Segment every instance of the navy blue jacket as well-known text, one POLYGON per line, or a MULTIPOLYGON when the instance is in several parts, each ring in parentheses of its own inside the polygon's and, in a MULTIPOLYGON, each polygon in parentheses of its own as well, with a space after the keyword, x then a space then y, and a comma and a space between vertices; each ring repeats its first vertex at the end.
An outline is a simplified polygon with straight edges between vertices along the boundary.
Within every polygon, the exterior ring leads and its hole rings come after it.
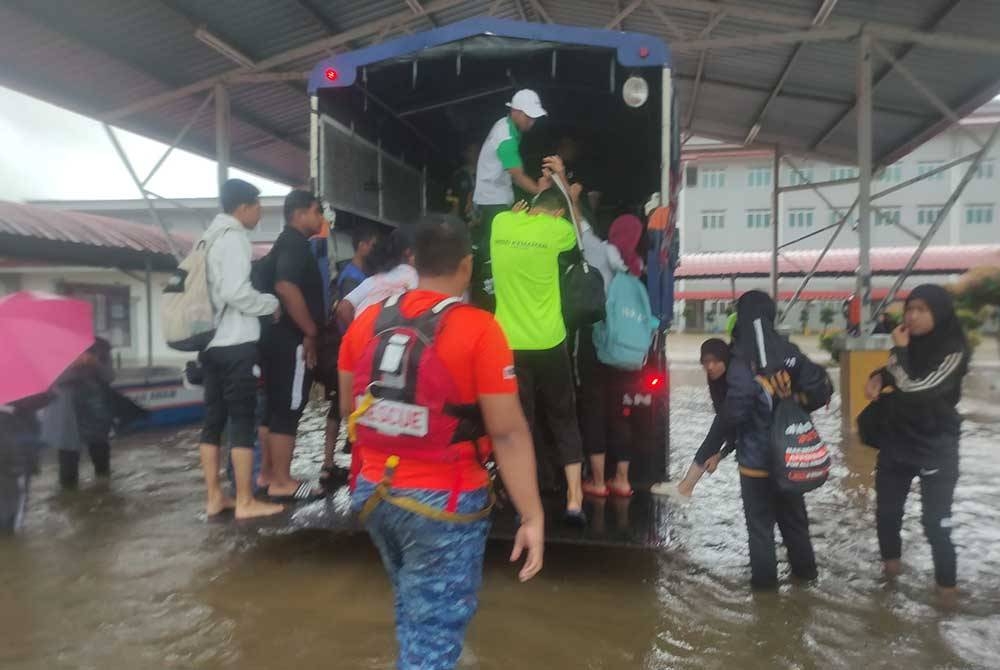
MULTIPOLYGON (((743 467, 769 471, 771 467, 771 454, 770 433, 773 415, 771 398, 766 390, 757 382, 755 373, 750 363, 734 354, 727 369, 727 393, 721 409, 720 415, 726 427, 726 433, 734 436, 737 460, 743 467)), ((813 362, 793 344, 784 340, 782 347, 783 369, 788 372, 792 382, 792 391, 807 412, 811 412, 827 404, 832 396, 832 383, 825 369, 813 362)))

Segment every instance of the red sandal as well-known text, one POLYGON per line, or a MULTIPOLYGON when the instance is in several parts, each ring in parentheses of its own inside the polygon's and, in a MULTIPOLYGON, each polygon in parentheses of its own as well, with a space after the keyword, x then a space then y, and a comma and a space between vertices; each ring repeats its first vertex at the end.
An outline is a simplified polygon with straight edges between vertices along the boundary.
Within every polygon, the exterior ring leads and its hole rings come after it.
POLYGON ((607 498, 610 494, 609 486, 599 487, 592 481, 584 481, 582 484, 583 495, 600 498, 607 498))
POLYGON ((634 490, 630 487, 626 489, 613 486, 609 481, 606 486, 611 496, 619 498, 629 498, 634 496, 634 490))

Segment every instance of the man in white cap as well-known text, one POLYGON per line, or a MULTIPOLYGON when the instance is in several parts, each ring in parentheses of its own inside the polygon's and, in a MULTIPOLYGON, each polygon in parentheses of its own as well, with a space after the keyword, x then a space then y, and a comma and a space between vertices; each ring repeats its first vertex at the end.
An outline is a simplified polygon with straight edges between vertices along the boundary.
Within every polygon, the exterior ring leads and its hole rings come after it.
POLYGON ((473 235, 477 269, 472 288, 473 300, 481 307, 492 312, 495 305, 489 268, 489 241, 492 221, 497 213, 510 209, 515 202, 514 185, 532 196, 552 185, 547 176, 535 180, 525 172, 520 152, 521 134, 531 129, 537 119, 547 115, 536 92, 528 89, 518 90, 507 105, 511 112, 494 124, 483 144, 478 159, 473 202, 477 209, 479 224, 473 235))

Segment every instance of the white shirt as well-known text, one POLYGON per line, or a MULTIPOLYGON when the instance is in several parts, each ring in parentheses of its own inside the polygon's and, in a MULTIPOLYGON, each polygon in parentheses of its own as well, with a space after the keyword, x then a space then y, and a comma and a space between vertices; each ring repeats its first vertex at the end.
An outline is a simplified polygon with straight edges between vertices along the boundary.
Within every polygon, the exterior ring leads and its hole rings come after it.
POLYGON ((372 305, 382 302, 392 296, 397 295, 416 288, 418 283, 418 274, 414 267, 404 263, 397 266, 388 272, 377 274, 367 278, 343 299, 355 307, 355 313, 359 314, 372 305))
POLYGON ((250 279, 252 249, 247 230, 238 220, 227 214, 218 214, 201 239, 215 238, 207 254, 207 276, 213 304, 221 315, 214 338, 206 348, 215 348, 257 342, 260 337, 260 324, 257 318, 273 314, 279 305, 278 300, 275 296, 258 292, 252 287, 250 279))
POLYGON ((606 292, 616 272, 627 272, 628 269, 617 247, 610 243, 602 240, 594 233, 589 223, 585 220, 581 220, 583 255, 588 264, 599 271, 603 279, 606 292))
POLYGON ((478 160, 476 174, 476 185, 472 201, 478 205, 512 205, 514 201, 512 178, 504 167, 498 154, 498 150, 502 142, 517 139, 511 130, 511 121, 507 115, 495 123, 483 143, 478 160))

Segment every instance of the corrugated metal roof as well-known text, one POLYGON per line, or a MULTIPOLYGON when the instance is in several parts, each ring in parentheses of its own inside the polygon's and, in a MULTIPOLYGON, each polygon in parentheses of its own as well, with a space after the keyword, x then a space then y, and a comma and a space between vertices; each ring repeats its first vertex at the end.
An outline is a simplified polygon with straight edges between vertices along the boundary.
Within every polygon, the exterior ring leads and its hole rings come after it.
MULTIPOLYGON (((771 252, 719 252, 684 254, 675 276, 679 279, 734 277, 767 277, 771 271, 771 252)), ((931 246, 926 249, 913 269, 915 274, 958 274, 975 267, 1000 265, 1000 245, 963 245, 959 246, 931 246)), ((903 269, 916 249, 912 247, 886 247, 871 249, 871 265, 874 274, 898 275, 903 269)), ((826 254, 817 271, 817 275, 853 275, 858 269, 858 249, 850 249, 832 249, 826 254)), ((779 274, 784 277, 805 275, 820 255, 820 250, 787 251, 779 255, 779 274)))
MULTIPOLYGON (((194 37, 200 25, 256 62, 278 58, 279 71, 304 71, 334 50, 352 49, 405 32, 421 30, 492 12, 499 18, 542 20, 534 2, 526 0, 420 0, 428 13, 414 14, 402 0, 90 0, 7 0, 0 10, 0 83, 95 117, 194 84, 203 84, 189 96, 117 119, 115 124, 164 141, 174 137, 206 95, 205 81, 238 71, 239 66, 194 37), (349 30, 351 39, 337 37, 349 30)), ((742 143, 793 54, 797 54, 784 86, 764 117, 757 139, 762 143, 780 143, 786 151, 853 163, 857 154, 853 115, 857 44, 853 40, 708 51, 706 55, 691 132, 742 143)), ((303 83, 287 81, 253 85, 232 84, 233 164, 278 180, 301 184, 307 176, 308 106, 303 83)), ((660 34, 669 44, 706 34, 719 38, 793 29, 765 16, 744 16, 745 12, 771 12, 782 19, 811 20, 821 3, 817 0, 758 0, 752 3, 708 3, 695 0, 647 0, 621 22, 621 29, 660 34)), ((839 0, 826 25, 871 21, 996 41, 1000 35, 1000 2, 991 0, 839 0)), ((925 84, 961 114, 969 113, 1000 90, 1000 58, 895 43, 890 49, 919 75, 925 84)), ((891 162, 943 128, 941 114, 882 62, 876 61, 874 152, 877 162, 891 162)), ((605 28, 628 3, 604 0, 537 0, 554 22, 605 28)), ((678 48, 673 57, 683 115, 694 93, 700 52, 678 48)), ((210 109, 189 134, 184 147, 207 156, 214 154, 213 121, 210 109)))
MULTIPOLYGON (((5 257, 25 257, 31 259, 56 260, 68 263, 83 263, 111 267, 142 268, 149 256, 158 270, 177 266, 164 232, 155 227, 112 218, 32 205, 26 205, 0 201, 0 247, 5 257)), ((171 233, 171 237, 181 253, 187 253, 194 241, 193 237, 184 233, 171 233)))

